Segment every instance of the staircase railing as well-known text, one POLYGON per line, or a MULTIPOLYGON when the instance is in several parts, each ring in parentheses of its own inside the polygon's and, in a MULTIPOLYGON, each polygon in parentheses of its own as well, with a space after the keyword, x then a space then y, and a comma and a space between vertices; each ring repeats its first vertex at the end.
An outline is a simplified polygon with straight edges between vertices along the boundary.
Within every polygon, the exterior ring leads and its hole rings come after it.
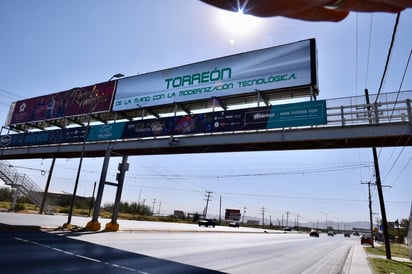
MULTIPOLYGON (((37 186, 33 180, 29 178, 26 174, 18 172, 9 162, 0 159, 0 180, 3 180, 6 184, 19 191, 32 202, 37 206, 40 207, 42 203, 44 195, 41 189, 37 186)), ((53 212, 55 206, 50 199, 46 199, 44 207, 44 212, 49 214, 53 212)))

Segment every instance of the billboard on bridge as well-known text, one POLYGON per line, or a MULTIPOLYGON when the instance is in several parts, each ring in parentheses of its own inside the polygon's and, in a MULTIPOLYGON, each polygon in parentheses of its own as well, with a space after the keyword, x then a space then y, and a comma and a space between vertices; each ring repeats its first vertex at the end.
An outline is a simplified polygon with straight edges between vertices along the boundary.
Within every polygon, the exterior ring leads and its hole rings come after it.
POLYGON ((16 125, 31 122, 36 122, 48 120, 52 120, 57 118, 70 117, 92 113, 105 112, 110 111, 114 93, 115 81, 111 81, 78 88, 51 94, 18 101, 12 104, 10 119, 8 121, 9 125, 16 125))
POLYGON ((319 125, 327 124, 326 105, 326 100, 321 100, 317 101, 312 101, 254 108, 203 113, 170 117, 163 117, 156 119, 148 119, 125 122, 121 122, 90 126, 88 132, 85 127, 81 127, 35 132, 27 132, 20 134, 16 134, 0 136, 0 147, 5 147, 29 145, 36 145, 79 142, 84 141, 97 141, 141 138, 161 136, 227 132, 235 132, 251 130, 259 130, 288 127, 319 125))
POLYGON ((293 43, 229 56, 182 66, 120 79, 118 81, 113 107, 113 111, 119 111, 184 102, 192 101, 216 97, 228 96, 252 93, 256 91, 281 90, 292 88, 317 85, 315 39, 310 39, 293 43))

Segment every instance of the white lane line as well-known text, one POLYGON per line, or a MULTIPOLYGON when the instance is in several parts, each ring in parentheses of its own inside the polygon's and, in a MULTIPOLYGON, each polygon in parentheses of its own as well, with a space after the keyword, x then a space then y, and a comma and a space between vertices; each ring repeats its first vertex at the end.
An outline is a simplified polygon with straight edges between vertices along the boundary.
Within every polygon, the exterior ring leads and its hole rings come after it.
POLYGON ((16 240, 40 246, 46 248, 72 256, 75 256, 79 258, 99 263, 103 263, 115 267, 135 272, 142 274, 150 274, 150 273, 142 271, 140 271, 136 269, 107 262, 103 262, 97 259, 77 254, 57 248, 42 244, 38 242, 25 239, 17 237, 14 237, 16 240))
POLYGON ((55 251, 62 252, 63 254, 64 251, 60 249, 56 248, 50 248, 55 251))
POLYGON ((100 260, 89 257, 84 256, 82 255, 76 254, 75 256, 80 258, 96 262, 101 263, 101 262, 100 260))

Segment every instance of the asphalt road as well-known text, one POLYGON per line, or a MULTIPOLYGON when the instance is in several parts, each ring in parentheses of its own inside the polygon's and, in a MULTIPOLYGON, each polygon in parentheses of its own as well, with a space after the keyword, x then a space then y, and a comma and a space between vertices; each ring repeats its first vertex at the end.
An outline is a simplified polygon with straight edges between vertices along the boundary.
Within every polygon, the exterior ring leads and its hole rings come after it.
MULTIPOLYGON (((207 228, 195 225, 128 221, 122 221, 120 226, 128 229, 115 232, 101 232, 64 231, 57 228, 63 223, 60 216, 27 215, 0 213, 0 223, 14 225, 0 229, 0 273, 175 273, 342 273, 346 261, 354 246, 360 246, 358 238, 344 238, 341 234, 331 238, 322 233, 319 238, 311 238, 305 233, 286 233, 260 229, 223 227, 207 228), (38 225, 37 229, 24 230, 22 223, 38 225), (55 228, 46 232, 40 231, 39 226, 46 226, 55 228)), ((85 218, 74 218, 79 224, 87 222, 85 218)))
POLYGON ((18 230, 0 231, 0 268, 2 274, 11 273, 203 273, 207 274, 220 272, 175 262, 109 247, 81 241, 57 234, 31 230, 30 231, 18 230))
POLYGON ((81 235, 72 237, 83 241, 92 242, 136 253, 189 265, 231 273, 341 273, 348 255, 353 245, 359 245, 359 239, 345 239, 341 234, 331 238, 323 234, 318 238, 311 238, 307 234, 249 233, 229 233, 215 232, 205 233, 193 232, 177 233, 147 232, 143 233, 127 232, 121 232, 109 237, 106 233, 81 235))

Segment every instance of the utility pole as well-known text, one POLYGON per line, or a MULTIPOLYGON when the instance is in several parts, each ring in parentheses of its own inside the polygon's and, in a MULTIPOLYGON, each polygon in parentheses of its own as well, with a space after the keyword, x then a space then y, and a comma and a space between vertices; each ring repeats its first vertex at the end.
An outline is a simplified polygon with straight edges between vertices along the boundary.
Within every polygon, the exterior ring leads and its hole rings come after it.
POLYGON ((372 213, 372 205, 371 194, 371 190, 370 185, 371 187, 371 182, 363 183, 361 181, 361 184, 368 184, 368 188, 369 204, 370 220, 370 234, 372 239, 371 244, 372 248, 374 248, 373 232, 373 228, 372 213))
POLYGON ((146 199, 143 199, 142 202, 142 214, 144 217, 145 213, 145 203, 146 199))
POLYGON ((219 224, 221 224, 221 210, 222 200, 222 196, 220 196, 219 212, 219 224))
MULTIPOLYGON (((382 225, 384 237, 386 254, 386 258, 390 260, 391 258, 391 253, 387 223, 387 219, 382 188, 380 173, 378 158, 376 148, 376 146, 373 146, 372 149, 373 154, 375 171, 376 179, 376 184, 378 192, 379 199, 381 212, 382 221, 382 225)), ((369 90, 365 89, 365 94, 367 106, 368 113, 369 123, 372 123, 371 116, 370 107, 370 103, 368 91, 369 90)), ((377 116, 378 111, 375 108, 375 115, 377 116)), ((375 116, 375 120, 379 119, 375 116)))
POLYGON ((203 215, 205 219, 207 217, 207 213, 209 201, 211 201, 211 194, 214 193, 210 191, 206 191, 206 196, 207 194, 206 201, 206 207, 205 207, 203 215))
POLYGON ((154 214, 154 209, 156 201, 155 197, 153 200, 152 213, 153 216, 154 214))
POLYGON ((286 227, 288 227, 288 220, 290 213, 288 210, 286 213, 286 227))
POLYGON ((264 228, 265 225, 264 220, 264 215, 265 209, 266 208, 262 207, 262 227, 264 228))
POLYGON ((246 211, 246 207, 244 207, 244 209, 242 219, 242 225, 244 223, 244 219, 246 211))
POLYGON ((138 205, 140 205, 141 194, 142 190, 139 191, 138 201, 138 205))
POLYGON ((298 213, 297 215, 296 219, 297 217, 296 230, 298 230, 299 226, 299 219, 300 215, 298 213))
POLYGON ((159 200, 158 214, 159 217, 160 215, 161 201, 160 202, 159 200))

